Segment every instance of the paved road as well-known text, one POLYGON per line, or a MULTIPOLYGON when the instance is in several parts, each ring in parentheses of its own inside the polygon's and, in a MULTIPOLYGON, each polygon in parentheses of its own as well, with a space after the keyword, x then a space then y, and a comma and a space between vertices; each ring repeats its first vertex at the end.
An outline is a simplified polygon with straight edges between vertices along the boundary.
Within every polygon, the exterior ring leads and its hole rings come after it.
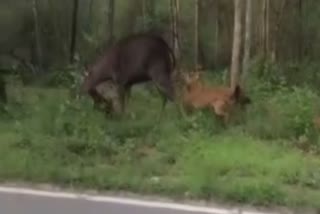
POLYGON ((0 213, 7 214, 150 214, 180 214, 189 213, 191 212, 179 211, 175 210, 143 207, 138 206, 126 205, 122 205, 110 203, 106 203, 94 202, 78 199, 56 199, 32 196, 20 195, 8 195, 2 194, 0 197, 0 213))
MULTIPOLYGON (((100 196, 85 196, 79 197, 79 195, 68 193, 45 192, 22 189, 10 189, 0 187, 0 213, 7 214, 206 214, 234 214, 239 213, 229 210, 202 207, 198 207, 189 205, 183 205, 167 203, 143 201, 143 200, 126 199, 100 196)), ((262 214, 264 213, 247 212, 243 212, 243 214, 262 214)))

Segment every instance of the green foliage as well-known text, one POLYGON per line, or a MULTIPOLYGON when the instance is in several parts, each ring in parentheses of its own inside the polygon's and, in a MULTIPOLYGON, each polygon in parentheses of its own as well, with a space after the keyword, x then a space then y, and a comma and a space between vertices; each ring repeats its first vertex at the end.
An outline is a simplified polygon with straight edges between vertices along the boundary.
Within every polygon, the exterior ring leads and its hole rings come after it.
POLYGON ((320 98, 312 91, 306 88, 295 88, 292 89, 284 88, 270 93, 268 99, 261 97, 262 101, 256 100, 256 102, 249 113, 250 115, 245 128, 252 134, 265 138, 280 138, 293 139, 303 135, 308 135, 313 129, 312 121, 315 116, 315 107, 320 98))
POLYGON ((319 92, 319 88, 318 85, 320 84, 319 79, 319 64, 310 62, 310 61, 299 62, 292 63, 294 62, 284 63, 273 63, 270 61, 266 61, 261 59, 254 60, 252 67, 253 67, 252 74, 249 78, 255 80, 264 85, 267 84, 275 90, 277 90, 282 87, 289 87, 293 86, 302 87, 307 87, 319 92))
MULTIPOLYGON (((319 113, 319 99, 318 90, 314 90, 313 84, 314 80, 301 77, 301 81, 295 83, 288 75, 286 69, 270 63, 265 64, 257 61, 252 70, 252 74, 247 82, 248 93, 252 96, 253 104, 246 113, 247 118, 242 128, 251 135, 266 139, 288 139, 292 143, 298 143, 302 139, 307 139, 308 143, 314 144, 318 145, 317 131, 314 127, 312 121, 319 113)), ((306 68, 314 68, 313 64, 306 68)), ((312 69, 309 71, 316 72, 312 69)))
MULTIPOLYGON (((80 2, 78 22, 77 49, 78 65, 68 66, 72 1, 39 1, 38 9, 40 21, 41 42, 45 72, 40 74, 21 64, 0 56, 0 64, 13 69, 9 73, 19 74, 25 86, 8 80, 8 103, 0 109, 0 180, 21 180, 43 182, 52 182, 63 185, 73 185, 100 189, 127 190, 182 195, 190 197, 215 198, 245 203, 268 205, 283 205, 320 207, 319 200, 320 177, 318 157, 297 149, 303 144, 312 147, 312 152, 320 152, 319 131, 313 127, 312 120, 319 112, 319 47, 319 8, 315 1, 303 2, 302 18, 294 4, 288 5, 281 21, 278 32, 271 35, 271 46, 275 45, 276 62, 259 58, 253 65, 248 76, 246 90, 254 103, 244 112, 239 111, 231 125, 226 128, 221 125, 212 112, 206 111, 196 112, 185 120, 181 118, 171 104, 160 122, 156 121, 161 103, 156 94, 151 94, 138 86, 128 107, 129 112, 121 118, 115 116, 105 117, 105 113, 97 112, 87 98, 76 96, 81 85, 84 61, 89 62, 103 49, 110 28, 107 24, 106 1, 98 0, 91 5, 89 0, 80 2)), ((213 69, 206 76, 207 84, 218 84, 225 82, 230 61, 233 16, 232 1, 203 1, 201 3, 199 34, 200 39, 199 58, 206 68, 213 69)), ((18 55, 36 67, 33 17, 29 2, 13 0, 0 2, 0 24, 2 32, 0 36, 1 54, 15 50, 18 55)), ((116 1, 114 28, 115 40, 133 32, 153 30, 160 33, 167 41, 171 43, 170 5, 161 1, 148 2, 149 10, 142 12, 142 1, 133 2, 116 1)), ((182 63, 185 67, 193 67, 194 51, 194 5, 192 0, 181 1, 179 25, 182 63)), ((282 1, 273 1, 271 6, 270 17, 270 28, 275 27, 276 15, 282 1)), ((253 26, 260 20, 260 5, 255 3, 253 26)), ((252 53, 259 55, 261 41, 257 40, 252 43, 252 53)), ((253 32, 253 38, 259 38, 259 30, 253 32)))
MULTIPOLYGON (((254 102, 242 116, 241 120, 224 129, 210 111, 195 112, 185 120, 178 113, 172 104, 167 107, 164 116, 159 123, 155 121, 160 111, 161 100, 156 96, 151 96, 144 88, 136 87, 126 113, 123 117, 105 117, 104 113, 96 111, 86 97, 73 97, 69 92, 73 92, 80 82, 77 70, 73 68, 75 78, 70 78, 69 87, 52 88, 48 87, 27 87, 16 84, 9 84, 8 90, 11 98, 7 106, 9 118, 1 114, 0 131, 0 154, 2 158, 0 164, 0 179, 5 180, 14 179, 41 182, 53 182, 57 184, 116 190, 129 190, 139 192, 149 192, 198 198, 217 199, 261 205, 300 205, 317 207, 320 196, 316 190, 320 188, 318 167, 320 159, 315 156, 303 153, 296 149, 296 142, 303 136, 311 139, 311 120, 314 115, 312 103, 316 102, 318 97, 311 89, 301 87, 273 86, 269 83, 259 84, 252 79, 250 94, 254 102), (300 197, 302 191, 304 196, 300 197)), ((208 79, 208 84, 221 81, 221 77, 216 79, 208 79)), ((319 148, 319 144, 314 144, 315 148, 319 148)))
POLYGON ((148 15, 138 17, 135 29, 136 32, 147 31, 160 31, 165 28, 165 27, 167 24, 167 15, 165 14, 157 13, 152 15, 146 14, 148 15))
MULTIPOLYGON (((318 28, 319 16, 319 7, 314 1, 304 2, 300 12, 297 5, 288 3, 287 13, 283 13, 280 21, 278 15, 281 11, 282 1, 271 2, 270 17, 270 27, 279 28, 279 33, 271 32, 271 44, 275 45, 276 63, 260 63, 261 67, 257 73, 263 80, 273 84, 283 84, 301 86, 307 85, 318 91, 319 79, 318 49, 319 32, 318 28)), ((224 69, 229 66, 230 62, 233 16, 233 5, 231 1, 219 0, 215 2, 205 0, 200 2, 199 27, 199 60, 206 67, 210 69, 224 69)), ((38 1, 39 25, 41 36, 41 42, 45 72, 50 77, 58 75, 55 71, 68 64, 71 26, 71 13, 73 6, 71 1, 66 3, 60 0, 38 1)), ((2 32, 0 36, 1 54, 15 50, 19 56, 36 67, 35 48, 33 18, 30 2, 24 0, 18 1, 1 1, 0 24, 2 32)), ((163 36, 171 44, 170 3, 150 0, 146 1, 143 10, 143 2, 139 0, 135 3, 125 0, 121 1, 115 1, 114 34, 116 40, 126 35, 143 30, 154 30, 163 36)), ((100 51, 107 41, 109 30, 107 13, 108 1, 100 0, 94 1, 80 1, 78 16, 77 55, 81 61, 91 61, 100 51)), ((194 52, 194 1, 186 0, 180 6, 179 28, 182 59, 182 63, 188 67, 193 66, 194 52)), ((253 4, 253 10, 258 12, 253 14, 253 25, 257 25, 261 15, 259 3, 253 4)), ((252 41, 252 50, 255 57, 259 55, 261 41, 252 41)), ((28 81, 28 77, 36 80, 39 74, 34 75, 30 72, 19 73, 28 81)), ((261 32, 253 31, 253 38, 258 38, 261 32)), ((11 60, 4 59, 5 63, 12 64, 11 60)))

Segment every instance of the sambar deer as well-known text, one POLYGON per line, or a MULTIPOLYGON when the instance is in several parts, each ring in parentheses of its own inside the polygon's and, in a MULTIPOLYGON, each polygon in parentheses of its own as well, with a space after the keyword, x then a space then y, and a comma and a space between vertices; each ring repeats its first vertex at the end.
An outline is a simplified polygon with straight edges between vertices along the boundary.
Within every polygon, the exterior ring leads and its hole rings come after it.
POLYGON ((239 104, 243 106, 247 104, 251 103, 250 98, 244 95, 239 85, 237 85, 233 91, 230 87, 222 86, 207 86, 201 82, 200 77, 200 72, 197 71, 185 76, 186 88, 183 97, 183 102, 184 108, 188 111, 195 109, 199 109, 208 108, 212 110, 218 117, 222 118, 225 124, 228 122, 231 113, 235 105, 239 104))
POLYGON ((99 57, 95 61, 92 65, 86 68, 86 75, 81 88, 90 95, 96 104, 105 101, 98 92, 96 88, 100 83, 110 80, 117 86, 117 90, 121 106, 121 110, 123 113, 128 94, 132 86, 138 83, 146 82, 151 80, 156 86, 163 98, 162 112, 168 100, 173 101, 175 96, 173 82, 171 78, 175 65, 175 58, 173 52, 164 39, 156 35, 145 33, 141 33, 126 37, 120 40, 107 50, 99 57))

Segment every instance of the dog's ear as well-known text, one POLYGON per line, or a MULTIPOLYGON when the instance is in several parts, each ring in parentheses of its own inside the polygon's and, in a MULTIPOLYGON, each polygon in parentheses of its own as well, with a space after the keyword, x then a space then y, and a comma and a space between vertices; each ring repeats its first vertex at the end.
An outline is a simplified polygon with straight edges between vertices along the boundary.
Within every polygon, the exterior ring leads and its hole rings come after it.
POLYGON ((233 99, 238 100, 240 98, 241 94, 241 89, 239 85, 236 85, 233 91, 232 96, 233 99))
POLYGON ((238 102, 241 106, 245 106, 251 104, 252 102, 251 98, 247 96, 243 93, 243 91, 239 85, 237 85, 234 89, 232 96, 232 98, 238 102))

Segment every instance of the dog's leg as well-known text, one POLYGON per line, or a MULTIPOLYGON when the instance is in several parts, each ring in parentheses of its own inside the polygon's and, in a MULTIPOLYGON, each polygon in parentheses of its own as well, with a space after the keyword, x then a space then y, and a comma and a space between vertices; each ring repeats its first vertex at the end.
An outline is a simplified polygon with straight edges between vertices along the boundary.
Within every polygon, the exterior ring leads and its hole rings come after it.
POLYGON ((228 112, 227 109, 226 103, 222 101, 211 102, 211 108, 212 108, 214 112, 222 123, 224 127, 226 127, 229 121, 229 117, 230 117, 228 112))

